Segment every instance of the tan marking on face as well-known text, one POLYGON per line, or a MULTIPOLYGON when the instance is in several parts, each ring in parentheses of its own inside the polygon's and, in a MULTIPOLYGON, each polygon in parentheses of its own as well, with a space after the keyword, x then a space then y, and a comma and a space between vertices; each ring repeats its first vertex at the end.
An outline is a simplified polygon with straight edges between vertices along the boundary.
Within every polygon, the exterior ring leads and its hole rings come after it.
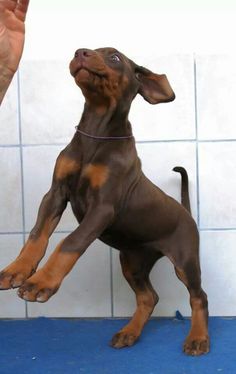
POLYGON ((122 84, 123 88, 126 88, 129 84, 129 78, 125 75, 124 74, 122 84))
POLYGON ((90 182, 92 188, 98 188, 103 186, 106 182, 108 178, 109 172, 109 170, 107 166, 102 164, 88 164, 85 168, 83 174, 86 178, 88 178, 90 182))
POLYGON ((107 111, 107 107, 104 105, 100 105, 102 104, 98 105, 95 109, 97 114, 100 115, 104 115, 107 111))
POLYGON ((63 179, 69 175, 77 172, 78 170, 79 172, 80 167, 79 163, 77 161, 66 156, 62 156, 62 157, 58 159, 56 166, 55 173, 56 178, 59 179, 63 179))
POLYGON ((129 80, 127 76, 125 74, 121 76, 116 72, 110 69, 109 80, 109 84, 105 87, 104 88, 104 93, 111 96, 115 99, 117 100, 121 98, 124 92, 127 88, 129 84, 129 80))

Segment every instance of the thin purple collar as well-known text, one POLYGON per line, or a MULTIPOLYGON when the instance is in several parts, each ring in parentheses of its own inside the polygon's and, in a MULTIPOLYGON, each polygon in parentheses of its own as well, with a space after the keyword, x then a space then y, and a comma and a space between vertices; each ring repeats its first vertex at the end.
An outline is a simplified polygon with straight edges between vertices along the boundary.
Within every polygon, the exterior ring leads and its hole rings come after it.
POLYGON ((76 132, 78 132, 83 135, 90 138, 94 139, 103 140, 118 140, 129 139, 133 138, 133 135, 125 136, 112 136, 108 137, 98 136, 87 134, 88 133, 81 131, 83 130, 80 130, 78 126, 75 126, 76 132))

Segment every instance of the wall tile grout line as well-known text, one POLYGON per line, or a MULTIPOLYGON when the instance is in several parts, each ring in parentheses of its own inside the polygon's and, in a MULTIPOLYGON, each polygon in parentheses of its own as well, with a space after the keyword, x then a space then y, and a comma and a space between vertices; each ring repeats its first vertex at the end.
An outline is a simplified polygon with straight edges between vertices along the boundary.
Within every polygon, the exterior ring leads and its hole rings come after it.
MULTIPOLYGON (((210 227, 204 228, 198 227, 199 231, 217 231, 221 232, 224 231, 236 231, 236 227, 222 227, 216 228, 218 227, 210 227)), ((13 235, 27 235, 31 232, 30 231, 26 231, 24 232, 22 231, 12 232, 8 231, 10 232, 0 232, 0 236, 13 235)), ((70 231, 56 231, 52 234, 69 234, 73 231, 72 230, 70 231)))
MULTIPOLYGON (((0 144, 0 148, 19 148, 38 147, 59 146, 65 147, 68 143, 47 143, 29 144, 25 144, 21 143, 23 144, 0 144)), ((138 140, 137 139, 136 144, 149 144, 158 143, 156 144, 163 143, 178 143, 185 142, 183 143, 192 142, 192 143, 196 142, 196 139, 164 139, 162 140, 138 140)), ((232 143, 236 142, 236 139, 231 138, 233 139, 198 139, 198 143, 224 143, 224 142, 228 143, 232 143)))
POLYGON ((0 148, 19 148, 20 147, 19 144, 2 144, 4 145, 0 145, 0 148))
POLYGON ((186 142, 184 143, 191 142, 195 142, 195 139, 171 139, 173 140, 167 139, 159 139, 161 140, 156 139, 154 140, 136 140, 135 143, 138 144, 148 144, 159 143, 157 144, 162 143, 171 143, 186 142))
POLYGON ((195 121, 195 125, 196 145, 196 184, 197 204, 197 222, 198 228, 200 225, 200 190, 199 171, 199 154, 198 129, 198 120, 197 91, 197 71, 196 60, 196 56, 194 53, 194 62, 193 60, 194 66, 194 101, 195 121))
MULTIPOLYGON (((24 177, 23 162, 23 158, 22 137, 22 123, 21 102, 20 81, 20 69, 18 69, 17 74, 17 85, 18 105, 18 116, 19 136, 19 142, 20 162, 21 182, 21 191, 22 211, 22 219, 23 239, 23 246, 25 243, 25 208, 24 187, 24 177)), ((25 302, 25 318, 28 318, 28 311, 27 302, 25 302)))
POLYGON ((200 231, 203 232, 221 232, 225 231, 227 232, 232 231, 236 231, 236 227, 230 227, 226 228, 200 228, 200 231))
POLYGON ((236 142, 236 139, 232 138, 233 139, 222 139, 218 138, 220 139, 201 139, 203 140, 198 139, 198 142, 201 143, 220 143, 225 142, 227 143, 236 142))
POLYGON ((0 235, 23 235, 24 234, 23 231, 9 232, 11 231, 7 232, 0 232, 0 235))
POLYGON ((60 146, 64 147, 68 145, 68 143, 64 143, 64 142, 62 143, 36 143, 38 144, 30 143, 26 143, 22 144, 22 147, 26 147, 24 148, 31 147, 40 147, 55 146, 60 146))

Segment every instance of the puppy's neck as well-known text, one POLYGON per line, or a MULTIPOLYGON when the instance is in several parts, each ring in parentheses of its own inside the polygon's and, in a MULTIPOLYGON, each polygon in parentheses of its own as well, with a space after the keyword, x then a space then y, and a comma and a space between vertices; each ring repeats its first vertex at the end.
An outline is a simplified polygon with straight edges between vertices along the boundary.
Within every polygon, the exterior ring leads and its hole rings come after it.
POLYGON ((79 129, 91 135, 101 137, 115 137, 128 136, 132 135, 132 130, 131 125, 128 119, 128 115, 129 111, 120 108, 116 105, 102 106, 96 106, 89 104, 91 103, 86 102, 84 106, 84 110, 79 124, 79 129))

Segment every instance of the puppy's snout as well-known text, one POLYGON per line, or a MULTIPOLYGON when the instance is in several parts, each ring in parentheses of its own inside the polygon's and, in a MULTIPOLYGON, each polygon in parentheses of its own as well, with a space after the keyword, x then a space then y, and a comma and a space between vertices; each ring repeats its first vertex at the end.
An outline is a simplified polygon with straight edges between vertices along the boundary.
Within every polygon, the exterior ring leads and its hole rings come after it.
POLYGON ((80 49, 76 50, 74 57, 77 58, 81 59, 85 59, 91 56, 92 55, 92 51, 88 49, 80 49))

